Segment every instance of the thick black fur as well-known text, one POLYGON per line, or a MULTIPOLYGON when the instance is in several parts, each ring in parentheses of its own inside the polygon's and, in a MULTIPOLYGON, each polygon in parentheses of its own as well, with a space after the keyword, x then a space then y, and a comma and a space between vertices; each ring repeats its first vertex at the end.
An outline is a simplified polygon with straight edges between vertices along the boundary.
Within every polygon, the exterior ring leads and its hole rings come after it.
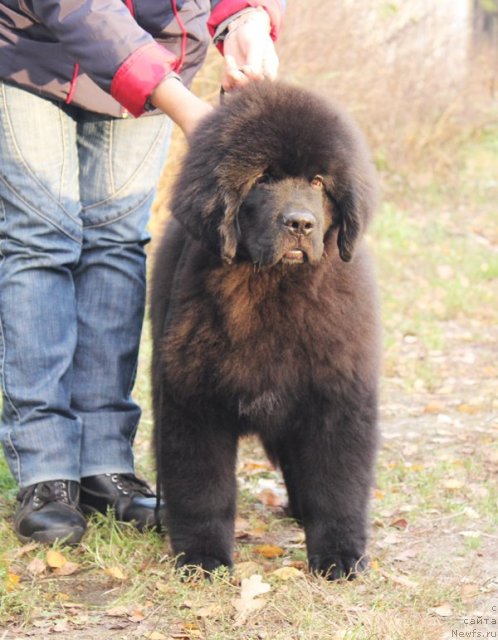
POLYGON ((375 175, 361 132, 341 109, 306 91, 280 83, 262 82, 242 90, 213 112, 194 134, 170 203, 173 216, 156 248, 151 293, 153 332, 153 384, 157 464, 166 500, 172 546, 180 565, 199 565, 208 571, 232 563, 236 498, 235 468, 238 438, 245 433, 258 433, 270 458, 282 468, 287 488, 291 513, 304 524, 310 569, 331 579, 350 577, 365 567, 368 509, 376 450, 379 323, 375 280, 362 236, 375 207, 375 175))

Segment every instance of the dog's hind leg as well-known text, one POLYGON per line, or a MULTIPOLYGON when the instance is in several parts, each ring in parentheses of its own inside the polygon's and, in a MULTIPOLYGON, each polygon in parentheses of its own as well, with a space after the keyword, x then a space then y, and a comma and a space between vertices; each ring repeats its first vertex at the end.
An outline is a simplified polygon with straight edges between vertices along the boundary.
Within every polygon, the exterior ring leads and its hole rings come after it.
POLYGON ((173 552, 177 558, 177 567, 199 566, 208 573, 221 565, 231 566, 234 540, 234 526, 236 495, 235 469, 237 445, 237 435, 210 422, 205 416, 196 415, 169 398, 163 399, 161 416, 156 418, 156 430, 157 463, 166 502, 168 532, 170 536, 173 552))

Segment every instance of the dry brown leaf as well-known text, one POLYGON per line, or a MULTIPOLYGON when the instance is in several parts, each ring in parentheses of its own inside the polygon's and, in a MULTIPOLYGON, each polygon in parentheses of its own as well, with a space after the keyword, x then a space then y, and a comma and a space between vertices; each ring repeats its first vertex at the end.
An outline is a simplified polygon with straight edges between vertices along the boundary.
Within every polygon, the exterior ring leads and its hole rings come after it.
POLYGON ((408 526, 408 521, 404 518, 398 518, 390 523, 390 526, 399 530, 405 530, 408 526))
POLYGON ((475 584, 466 584, 461 587, 460 594, 461 599, 463 603, 468 603, 474 600, 480 593, 480 589, 479 585, 475 584))
POLYGON ((449 617, 453 615, 453 612, 450 604, 448 603, 444 603, 435 608, 431 608, 430 611, 434 614, 440 617, 449 617))
POLYGON ((60 633, 67 632, 69 628, 68 622, 67 619, 59 619, 61 620, 57 620, 51 629, 52 632, 56 633, 60 633))
POLYGON ((140 622, 145 619, 145 615, 144 611, 140 608, 137 608, 130 610, 128 614, 128 619, 132 622, 140 622))
POLYGON ((153 631, 149 632, 145 632, 142 637, 146 638, 148 640, 168 640, 167 636, 157 631, 153 631))
POLYGON ((188 638, 194 638, 201 637, 204 635, 201 629, 198 624, 191 622, 187 622, 182 624, 185 631, 189 634, 188 638))
POLYGON ((249 535, 247 531, 250 525, 246 519, 239 517, 237 517, 235 521, 235 537, 240 538, 245 537, 249 535))
POLYGON ((458 412, 470 415, 475 415, 481 412, 482 408, 476 405, 469 404, 463 403, 458 406, 457 409, 458 412))
POLYGON ((380 573, 390 580, 392 582, 397 585, 412 589, 418 588, 418 583, 407 578, 401 575, 389 574, 386 572, 381 571, 380 573))
POLYGON ((68 576, 73 574, 80 570, 80 565, 76 563, 70 562, 72 561, 68 561, 61 567, 53 569, 53 574, 59 576, 68 576))
POLYGON ((47 566, 44 561, 38 558, 34 558, 27 566, 27 570, 31 575, 36 576, 40 575, 47 570, 47 566))
POLYGON ((285 551, 283 548, 275 545, 266 544, 264 545, 260 545, 253 548, 253 551, 266 558, 269 559, 275 558, 284 555, 285 551))
POLYGON ((265 472, 274 470, 274 466, 268 461, 245 460, 241 468, 241 472, 250 475, 257 473, 265 472))
POLYGON ((119 605, 114 607, 113 607, 105 612, 105 616, 106 615, 110 617, 124 617, 128 616, 128 611, 129 611, 128 607, 127 607, 123 605, 119 605))
POLYGON ((444 406, 440 403, 436 401, 431 401, 433 402, 430 402, 424 407, 423 412, 427 414, 440 414, 445 413, 446 410, 444 406))
POLYGON ((125 580, 126 576, 121 568, 117 566, 111 566, 113 567, 108 567, 104 569, 104 572, 111 577, 117 580, 125 580))
POLYGON ((221 606, 216 604, 211 604, 204 607, 194 610, 194 614, 198 617, 203 618, 218 618, 223 614, 223 610, 221 606))
POLYGON ((28 553, 36 549, 40 546, 40 543, 36 542, 32 542, 25 545, 24 545, 17 550, 14 556, 15 559, 19 558, 28 553))
POLYGON ((52 550, 47 551, 45 558, 46 563, 49 567, 53 569, 62 567, 66 564, 67 560, 64 555, 60 552, 56 550, 50 549, 52 550))
POLYGON ((260 492, 257 496, 258 500, 262 503, 267 506, 275 507, 284 506, 286 502, 284 498, 271 489, 267 488, 260 492))

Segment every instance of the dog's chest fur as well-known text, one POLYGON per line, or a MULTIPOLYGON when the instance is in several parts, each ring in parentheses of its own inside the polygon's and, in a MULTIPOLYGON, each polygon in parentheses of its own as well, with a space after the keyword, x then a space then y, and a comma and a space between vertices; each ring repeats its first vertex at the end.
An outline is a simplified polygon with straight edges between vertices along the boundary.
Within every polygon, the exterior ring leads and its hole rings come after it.
POLYGON ((335 361, 340 362, 343 374, 347 373, 347 336, 336 336, 333 330, 344 311, 340 297, 324 296, 324 288, 331 285, 325 282, 323 270, 305 266, 256 272, 251 264, 215 268, 204 277, 198 276, 198 280, 184 299, 177 301, 176 319, 162 343, 162 356, 169 383, 176 394, 191 405, 209 405, 213 403, 246 422, 280 422, 314 394, 328 394, 323 382, 329 380, 335 361))

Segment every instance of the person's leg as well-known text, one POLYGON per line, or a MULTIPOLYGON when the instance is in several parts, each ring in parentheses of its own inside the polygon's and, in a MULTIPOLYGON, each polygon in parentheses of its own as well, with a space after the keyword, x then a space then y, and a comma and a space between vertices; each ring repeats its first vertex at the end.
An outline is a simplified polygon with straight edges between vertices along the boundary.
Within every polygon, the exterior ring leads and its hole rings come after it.
POLYGON ((61 478, 79 481, 81 420, 71 409, 72 362, 77 340, 76 309, 72 270, 79 259, 82 235, 80 224, 75 122, 53 103, 23 90, 0 83, 0 335, 3 411, 0 433, 9 466, 21 487, 46 480, 61 478))
POLYGON ((145 302, 145 246, 149 239, 146 227, 155 190, 164 163, 171 126, 165 116, 153 116, 135 120, 118 120, 87 114, 78 124, 82 217, 84 229, 81 259, 74 273, 78 320, 78 343, 74 359, 72 407, 83 423, 81 455, 82 505, 104 511, 111 503, 115 506, 117 518, 125 520, 134 519, 143 524, 138 503, 146 509, 146 519, 152 516, 154 501, 148 491, 133 482, 131 487, 127 482, 134 473, 132 446, 141 411, 131 397, 135 377, 145 302), (134 496, 132 503, 119 501, 120 489, 134 496))
POLYGON ((16 530, 22 539, 34 538, 45 541, 68 535, 75 541, 81 537, 85 525, 83 517, 76 509, 80 466, 81 420, 71 409, 72 362, 77 340, 76 309, 72 271, 80 256, 82 236, 78 187, 78 162, 76 144, 76 127, 72 118, 56 104, 21 89, 0 83, 0 363, 3 401, 0 435, 8 463, 21 488, 19 499, 21 504, 16 517, 16 530))

